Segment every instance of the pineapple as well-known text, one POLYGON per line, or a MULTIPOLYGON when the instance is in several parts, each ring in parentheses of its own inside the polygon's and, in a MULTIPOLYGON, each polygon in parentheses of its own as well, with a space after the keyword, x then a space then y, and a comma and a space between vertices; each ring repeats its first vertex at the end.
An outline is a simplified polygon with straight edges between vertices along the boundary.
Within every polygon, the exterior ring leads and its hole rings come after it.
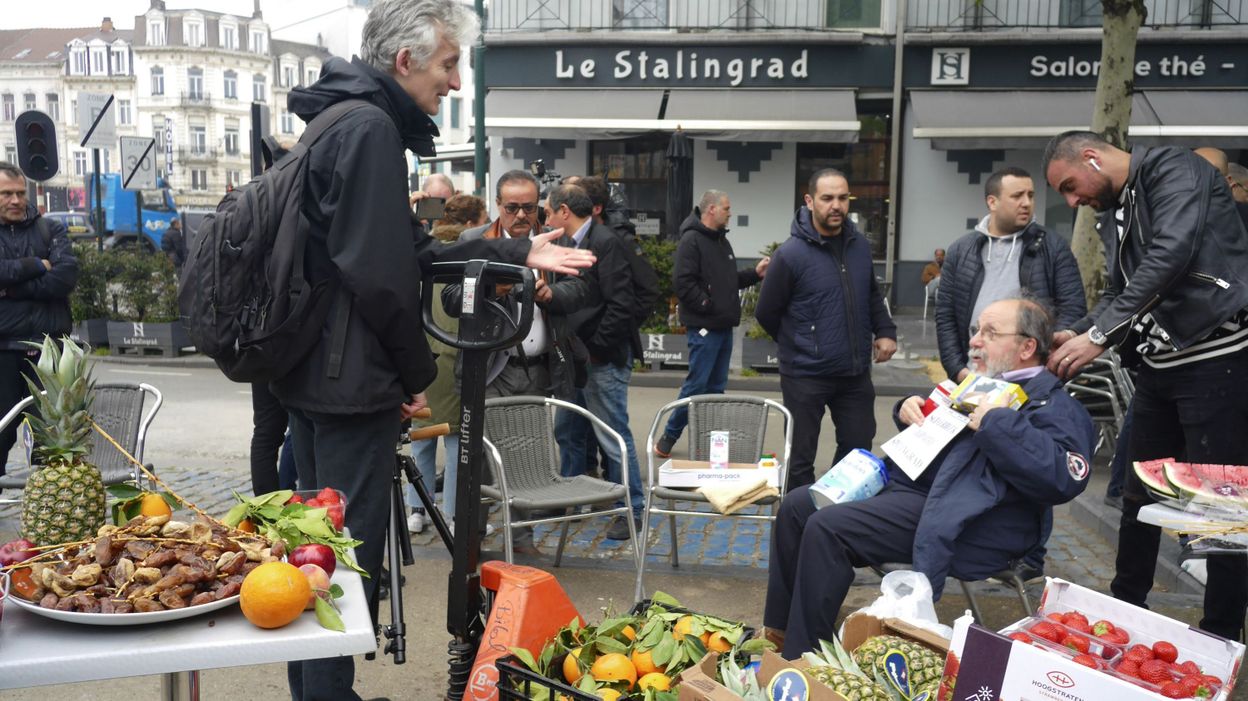
POLYGON ((808 652, 803 655, 803 660, 810 665, 805 671, 811 677, 836 691, 846 701, 893 701, 892 695, 875 680, 874 676, 870 677, 862 671, 835 637, 830 645, 825 641, 820 641, 821 653, 808 652))
POLYGON ((942 676, 944 665, 942 656, 918 643, 898 636, 880 635, 869 638, 858 646, 853 654, 854 661, 871 676, 877 668, 883 671, 883 661, 888 652, 896 650, 904 654, 907 660, 909 684, 916 692, 938 684, 942 676))
POLYGON ((93 537, 104 522, 106 493, 99 470, 85 460, 91 449, 92 427, 88 411, 92 400, 93 381, 84 351, 67 337, 62 340, 63 349, 45 335, 35 372, 46 396, 34 382, 27 380, 38 411, 27 413, 34 440, 33 461, 37 466, 26 482, 21 516, 22 534, 40 546, 83 540, 93 537))

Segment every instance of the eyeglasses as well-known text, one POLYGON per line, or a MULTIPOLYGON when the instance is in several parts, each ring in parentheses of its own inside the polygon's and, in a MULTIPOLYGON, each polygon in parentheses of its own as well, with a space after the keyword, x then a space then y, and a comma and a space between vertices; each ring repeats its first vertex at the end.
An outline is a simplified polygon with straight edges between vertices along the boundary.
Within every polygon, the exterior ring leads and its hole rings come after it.
POLYGON ((980 335, 986 342, 993 342, 1000 337, 1007 336, 1019 336, 1025 338, 1031 338, 1030 335, 1017 332, 1003 332, 990 328, 981 329, 978 325, 972 325, 969 330, 972 336, 980 335))
POLYGON ((537 209, 537 203, 531 203, 519 204, 515 203, 509 203, 502 206, 502 209, 510 215, 515 215, 521 210, 528 215, 532 215, 537 209))

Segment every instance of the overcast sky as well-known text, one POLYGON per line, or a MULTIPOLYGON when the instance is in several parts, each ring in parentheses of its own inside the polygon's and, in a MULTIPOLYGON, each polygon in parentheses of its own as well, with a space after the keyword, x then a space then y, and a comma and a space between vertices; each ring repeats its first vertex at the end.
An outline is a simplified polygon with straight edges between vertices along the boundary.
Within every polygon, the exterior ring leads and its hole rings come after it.
MULTIPOLYGON (((112 18, 118 29, 133 29, 134 17, 145 12, 151 5, 150 0, 52 0, 48 2, 13 0, 3 0, 4 9, 0 13, 0 29, 10 29, 40 27, 96 27, 104 16, 112 18)), ((166 0, 167 9, 196 9, 233 14, 248 17, 253 13, 254 0, 166 0)), ((272 29, 280 29, 283 23, 300 16, 298 0, 262 0, 261 8, 272 29)))

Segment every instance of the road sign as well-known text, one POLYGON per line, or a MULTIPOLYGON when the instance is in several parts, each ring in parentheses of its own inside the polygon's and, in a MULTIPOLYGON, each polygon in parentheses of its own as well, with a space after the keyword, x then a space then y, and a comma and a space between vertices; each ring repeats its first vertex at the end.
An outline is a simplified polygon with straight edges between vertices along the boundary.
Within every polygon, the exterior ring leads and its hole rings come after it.
POLYGON ((164 134, 165 156, 166 172, 167 176, 172 176, 174 170, 173 155, 173 122, 171 117, 165 117, 164 134))
POLYGON ((155 158, 155 139, 148 137, 136 137, 122 136, 120 142, 123 188, 129 190, 148 190, 155 189, 157 185, 155 158))
POLYGON ((111 148, 117 141, 115 118, 114 96, 106 93, 78 93, 78 103, 77 126, 82 137, 79 146, 93 148, 111 148))

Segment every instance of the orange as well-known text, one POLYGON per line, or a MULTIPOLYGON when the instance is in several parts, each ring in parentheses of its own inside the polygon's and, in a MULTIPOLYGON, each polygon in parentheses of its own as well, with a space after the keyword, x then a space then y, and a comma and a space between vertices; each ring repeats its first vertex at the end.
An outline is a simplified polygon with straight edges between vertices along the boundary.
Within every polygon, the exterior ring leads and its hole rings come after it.
POLYGON ((622 635, 630 641, 636 641, 636 632, 635 628, 631 625, 626 625, 621 631, 622 635))
POLYGON ((717 631, 711 634, 705 645, 709 651, 724 653, 732 650, 732 645, 724 636, 722 632, 717 631))
POLYGON ((650 689, 658 691, 666 691, 670 690, 671 684, 671 679, 667 676, 659 672, 654 672, 642 676, 637 683, 638 689, 644 691, 650 689))
POLYGON ((631 660, 639 675, 644 675, 655 672, 663 671, 663 668, 655 664, 652 659, 652 651, 648 650, 644 651, 638 650, 634 650, 631 656, 631 660))
POLYGON ((596 692, 603 701, 618 701, 622 696, 621 692, 614 689, 605 688, 599 690, 596 692))
POLYGON ((260 565, 250 572, 243 581, 240 593, 240 607, 245 617, 256 626, 263 628, 277 628, 288 624, 298 618, 312 595, 311 587, 306 576, 296 567, 285 562, 268 562, 260 565))
POLYGON ((565 681, 571 684, 575 684, 580 678, 582 674, 578 660, 578 657, 583 648, 578 647, 568 653, 563 662, 562 668, 565 681))
POLYGON ((248 519, 244 519, 238 524, 237 529, 240 531, 250 533, 256 533, 256 528, 253 522, 248 519))
POLYGON ((590 671, 595 680, 608 682, 621 681, 627 681, 630 688, 637 682, 637 671, 632 662, 625 655, 618 653, 608 653, 597 658, 593 664, 590 671))
POLYGON ((686 635, 692 634, 693 630, 694 620, 692 616, 687 615, 677 620, 672 630, 674 639, 681 640, 686 635))
POLYGON ((160 494, 150 493, 143 493, 140 504, 140 514, 145 517, 151 517, 168 516, 172 515, 172 509, 160 494))

